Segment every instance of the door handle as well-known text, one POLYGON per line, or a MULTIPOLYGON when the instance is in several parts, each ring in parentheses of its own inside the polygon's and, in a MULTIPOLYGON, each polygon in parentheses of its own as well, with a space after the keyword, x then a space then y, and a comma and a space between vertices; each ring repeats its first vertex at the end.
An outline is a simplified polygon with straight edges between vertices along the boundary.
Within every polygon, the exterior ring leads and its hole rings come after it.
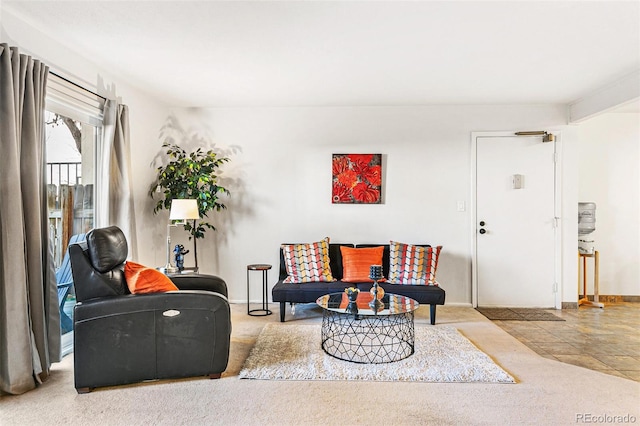
POLYGON ((479 231, 480 234, 485 234, 486 232, 487 231, 483 228, 482 227, 479 231))

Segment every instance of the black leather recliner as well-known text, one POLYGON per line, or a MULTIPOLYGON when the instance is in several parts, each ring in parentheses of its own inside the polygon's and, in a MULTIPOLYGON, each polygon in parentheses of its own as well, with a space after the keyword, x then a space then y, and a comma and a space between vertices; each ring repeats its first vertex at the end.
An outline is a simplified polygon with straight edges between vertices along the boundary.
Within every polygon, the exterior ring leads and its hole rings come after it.
POLYGON ((78 393, 86 393, 97 387, 135 383, 147 380, 204 376, 219 378, 228 365, 231 325, 226 283, 218 277, 209 275, 173 275, 169 277, 181 291, 149 294, 130 294, 124 277, 124 265, 128 252, 126 239, 120 228, 112 227, 91 230, 86 236, 86 241, 70 245, 69 250, 77 302, 74 311, 74 364, 75 386, 78 393))

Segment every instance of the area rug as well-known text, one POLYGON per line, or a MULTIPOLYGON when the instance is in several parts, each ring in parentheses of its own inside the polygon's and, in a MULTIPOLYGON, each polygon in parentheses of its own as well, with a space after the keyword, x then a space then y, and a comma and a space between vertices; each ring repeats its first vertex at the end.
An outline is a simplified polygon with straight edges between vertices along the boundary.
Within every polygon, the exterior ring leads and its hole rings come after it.
POLYGON ((502 320, 525 321, 565 321, 564 319, 542 309, 522 308, 485 308, 479 307, 475 309, 478 311, 490 320, 502 320))
POLYGON ((320 325, 291 325, 267 324, 263 329, 242 368, 238 376, 243 379, 284 380, 335 380, 445 382, 516 383, 514 379, 454 328, 445 326, 417 326, 415 332, 415 353, 407 358, 393 363, 377 364, 358 364, 337 359, 324 353, 320 345, 321 334, 320 325))

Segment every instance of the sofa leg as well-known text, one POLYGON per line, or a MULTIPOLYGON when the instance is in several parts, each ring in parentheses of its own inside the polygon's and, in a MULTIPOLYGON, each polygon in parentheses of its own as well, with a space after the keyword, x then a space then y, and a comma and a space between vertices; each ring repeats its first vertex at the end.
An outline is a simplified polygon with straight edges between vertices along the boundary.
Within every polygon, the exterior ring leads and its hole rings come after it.
POLYGON ((436 315, 436 306, 438 305, 432 304, 430 306, 430 321, 431 325, 435 325, 436 315))
POLYGON ((209 374, 209 378, 212 379, 220 379, 222 375, 222 373, 211 373, 213 374, 209 374))
POLYGON ((280 322, 285 322, 286 304, 286 302, 280 302, 280 322))
POLYGON ((91 392, 93 388, 87 387, 83 387, 81 388, 76 388, 77 393, 80 394, 84 394, 89 393, 91 392))

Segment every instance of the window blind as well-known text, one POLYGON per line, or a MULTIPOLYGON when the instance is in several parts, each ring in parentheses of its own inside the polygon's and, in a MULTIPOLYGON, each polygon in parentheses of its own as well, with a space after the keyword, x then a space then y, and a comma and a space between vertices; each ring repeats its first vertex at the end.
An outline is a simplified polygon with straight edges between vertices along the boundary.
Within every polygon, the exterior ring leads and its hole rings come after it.
POLYGON ((96 94, 50 71, 47 82, 47 90, 46 109, 66 116, 73 119, 96 126, 102 125, 105 98, 96 94))

